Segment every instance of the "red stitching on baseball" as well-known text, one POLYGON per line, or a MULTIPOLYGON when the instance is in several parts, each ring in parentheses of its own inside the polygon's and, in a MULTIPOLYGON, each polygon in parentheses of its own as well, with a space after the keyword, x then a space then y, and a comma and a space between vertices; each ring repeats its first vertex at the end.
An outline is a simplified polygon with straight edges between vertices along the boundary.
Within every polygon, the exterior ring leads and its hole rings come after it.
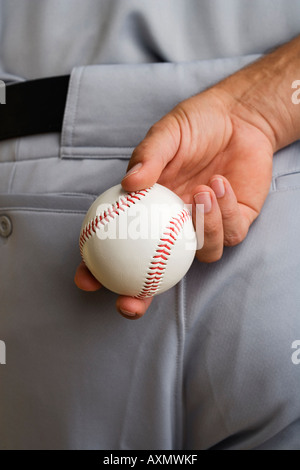
POLYGON ((165 243, 163 244, 160 242, 166 242, 173 245, 185 223, 191 218, 189 211, 184 208, 178 215, 177 217, 172 217, 169 223, 176 227, 168 226, 162 236, 158 245, 153 259, 160 259, 160 261, 151 261, 147 277, 140 292, 136 297, 140 299, 150 297, 157 293, 163 278, 167 264, 167 261, 171 253, 171 247, 165 243), (170 231, 175 233, 175 238, 170 232, 170 231))
MULTIPOLYGON (((135 297, 140 299, 150 297, 156 294, 159 290, 166 268, 168 259, 171 253, 172 246, 174 246, 176 240, 185 223, 191 218, 189 211, 184 208, 177 216, 172 218, 169 222, 169 226, 165 230, 157 246, 153 259, 150 263, 148 273, 140 293, 135 297)), ((86 242, 100 229, 108 223, 119 214, 119 210, 125 211, 138 201, 140 201, 152 188, 129 193, 109 207, 101 214, 97 215, 85 225, 81 232, 79 240, 80 252, 83 259, 83 249, 86 242)))
POLYGON ((129 193, 121 197, 119 201, 117 201, 112 205, 106 209, 103 213, 95 216, 92 220, 88 222, 82 230, 80 235, 79 242, 80 252, 84 261, 83 253, 83 249, 85 244, 96 232, 95 228, 100 229, 99 224, 105 226, 112 219, 119 215, 118 209, 120 209, 123 205, 122 210, 125 211, 125 207, 129 208, 138 201, 140 201, 153 187, 129 193))

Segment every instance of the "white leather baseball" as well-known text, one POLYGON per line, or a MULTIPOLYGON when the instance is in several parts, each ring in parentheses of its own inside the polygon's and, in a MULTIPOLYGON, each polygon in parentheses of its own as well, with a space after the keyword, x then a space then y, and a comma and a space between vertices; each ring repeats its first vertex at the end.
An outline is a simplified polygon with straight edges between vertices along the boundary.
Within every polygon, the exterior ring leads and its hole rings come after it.
POLYGON ((197 243, 196 236, 190 213, 185 207, 183 201, 173 192, 158 184, 148 189, 129 193, 124 191, 120 185, 110 188, 96 199, 88 211, 83 222, 79 241, 81 254, 86 265, 94 276, 103 286, 116 293, 141 298, 150 297, 161 293, 172 287, 179 282, 189 269, 194 258, 197 243))

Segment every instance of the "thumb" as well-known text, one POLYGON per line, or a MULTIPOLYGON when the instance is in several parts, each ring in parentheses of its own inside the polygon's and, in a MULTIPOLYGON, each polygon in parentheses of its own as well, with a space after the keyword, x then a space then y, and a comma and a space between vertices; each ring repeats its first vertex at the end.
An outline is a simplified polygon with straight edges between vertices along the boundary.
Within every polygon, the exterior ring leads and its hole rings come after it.
POLYGON ((136 147, 129 162, 127 172, 122 181, 123 189, 127 191, 134 191, 147 188, 157 182, 163 170, 176 154, 180 144, 180 136, 181 134, 179 122, 174 111, 165 116, 151 127, 143 141, 136 147))

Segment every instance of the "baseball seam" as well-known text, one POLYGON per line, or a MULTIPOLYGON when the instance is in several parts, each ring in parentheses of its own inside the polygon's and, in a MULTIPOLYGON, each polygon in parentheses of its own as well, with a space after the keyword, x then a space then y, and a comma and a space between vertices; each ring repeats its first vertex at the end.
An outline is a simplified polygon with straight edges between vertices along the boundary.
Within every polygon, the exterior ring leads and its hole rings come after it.
MULTIPOLYGON (((156 248, 148 269, 147 276, 139 293, 135 297, 140 299, 150 297, 158 293, 160 287, 166 270, 168 260, 171 254, 171 250, 175 243, 181 230, 186 222, 192 218, 188 210, 184 208, 177 215, 172 217, 169 222, 162 235, 156 248)), ((153 187, 147 189, 129 193, 125 196, 120 197, 120 199, 110 206, 100 214, 95 216, 92 220, 87 223, 81 231, 79 242, 80 252, 84 262, 83 249, 87 241, 96 234, 96 230, 106 225, 112 220, 119 215, 121 211, 125 212, 126 210, 146 196, 153 187)))
POLYGON ((100 214, 95 216, 92 220, 88 222, 82 230, 80 236, 79 242, 80 250, 81 255, 84 261, 83 252, 83 248, 86 242, 96 233, 96 229, 106 225, 113 219, 118 216, 120 211, 124 212, 138 201, 140 201, 153 187, 138 191, 128 193, 128 194, 120 197, 120 199, 110 206, 100 214))
POLYGON ((161 238, 158 244, 148 270, 147 277, 139 294, 134 297, 141 299, 151 297, 158 292, 166 270, 168 260, 171 254, 171 250, 175 243, 181 230, 186 222, 191 219, 189 211, 183 208, 177 215, 172 217, 161 238))

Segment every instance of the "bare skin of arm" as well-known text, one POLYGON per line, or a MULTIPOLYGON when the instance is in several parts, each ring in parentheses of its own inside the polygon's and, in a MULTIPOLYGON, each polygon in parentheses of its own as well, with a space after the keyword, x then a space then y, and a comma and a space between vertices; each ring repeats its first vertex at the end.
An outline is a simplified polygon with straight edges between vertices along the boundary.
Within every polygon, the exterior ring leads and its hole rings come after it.
MULTIPOLYGON (((199 261, 208 263, 217 261, 221 258, 224 246, 235 246, 244 240, 252 223, 259 214, 269 191, 272 173, 272 159, 275 152, 300 138, 300 108, 292 100, 292 83, 300 77, 300 36, 203 92, 180 103, 173 110, 152 126, 144 139, 135 149, 130 160, 127 173, 121 183, 126 191, 132 191, 148 187, 157 182, 176 192, 186 203, 203 204, 205 213, 204 246, 196 255, 199 261)), ((144 315, 152 299, 141 300, 120 295, 116 305, 118 311, 126 318, 137 319, 144 315)), ((84 290, 93 291, 102 287, 81 262, 75 276, 75 285, 84 290)))

